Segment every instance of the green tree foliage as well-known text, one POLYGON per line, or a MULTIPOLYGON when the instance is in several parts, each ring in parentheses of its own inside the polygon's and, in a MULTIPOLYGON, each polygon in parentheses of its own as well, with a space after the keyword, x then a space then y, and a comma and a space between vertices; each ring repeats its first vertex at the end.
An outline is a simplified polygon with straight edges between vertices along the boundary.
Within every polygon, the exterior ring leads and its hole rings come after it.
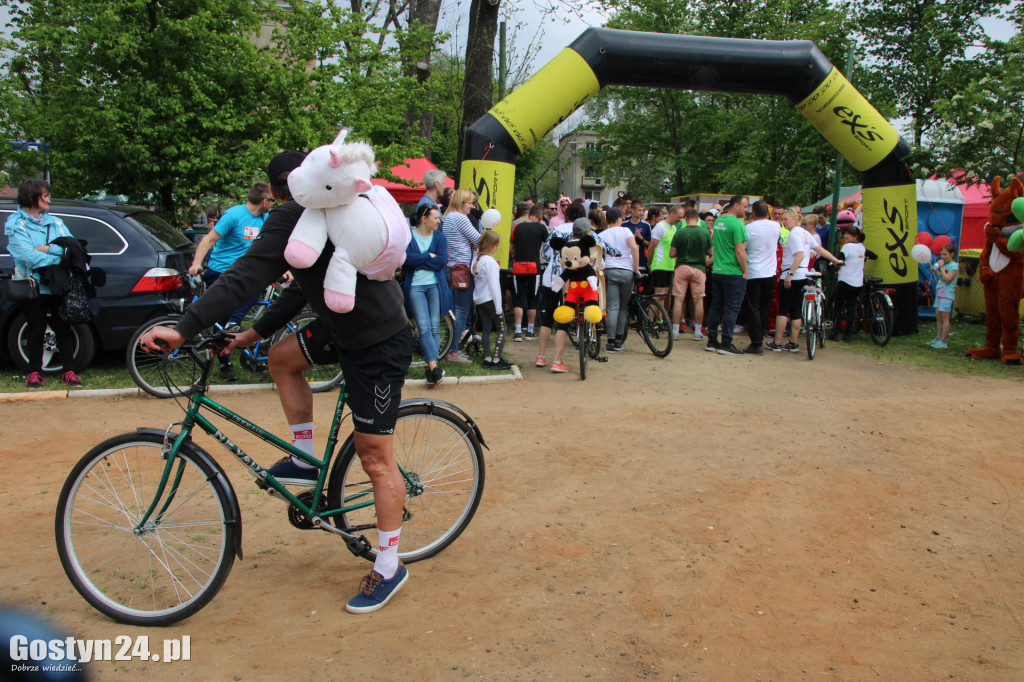
POLYGON ((856 5, 856 20, 867 54, 866 90, 882 113, 911 119, 912 145, 917 146, 924 144, 927 133, 938 123, 932 105, 958 89, 977 74, 978 61, 968 58, 969 48, 981 44, 985 34, 979 19, 997 15, 1008 0, 870 0, 856 5))
POLYGON ((955 171, 964 171, 969 182, 986 181, 992 175, 1008 176, 1024 170, 1024 35, 1019 31, 1024 23, 1024 5, 1019 12, 1017 34, 1005 42, 991 42, 985 53, 980 56, 978 74, 952 95, 935 103, 935 115, 938 121, 930 136, 929 146, 938 162, 935 166, 923 166, 921 171, 925 176, 935 172, 944 177, 951 177, 955 171))
POLYGON ((422 152, 422 139, 402 134, 408 102, 422 96, 422 86, 403 72, 402 63, 431 48, 421 29, 390 33, 374 24, 376 7, 364 11, 357 1, 343 8, 331 0, 314 4, 296 2, 286 5, 270 0, 186 0, 141 2, 130 0, 1 0, 12 11, 13 39, 2 73, 3 127, 12 138, 45 140, 52 150, 47 157, 56 194, 79 195, 101 190, 163 205, 167 210, 203 193, 243 196, 251 182, 262 179, 267 160, 281 148, 306 148, 328 143, 342 124, 375 145, 383 168, 422 152))
MULTIPOLYGON (((648 200, 668 200, 659 189, 664 177, 673 179, 673 194, 712 192, 759 194, 776 203, 810 202, 828 192, 836 152, 784 98, 755 95, 616 87, 606 89, 587 106, 591 122, 584 126, 599 132, 605 157, 603 173, 626 171, 630 177, 630 191, 648 200)), ((616 12, 611 27, 634 30, 741 38, 814 41, 834 63, 844 63, 848 29, 845 15, 825 0, 742 1, 738 0, 608 0, 607 5, 616 12)))

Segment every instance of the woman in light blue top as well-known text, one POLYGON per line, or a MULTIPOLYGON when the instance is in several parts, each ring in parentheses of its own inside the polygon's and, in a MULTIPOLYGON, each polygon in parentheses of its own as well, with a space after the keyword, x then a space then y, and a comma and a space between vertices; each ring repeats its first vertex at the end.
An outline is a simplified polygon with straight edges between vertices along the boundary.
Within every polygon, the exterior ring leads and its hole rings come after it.
POLYGON ((452 298, 446 275, 446 267, 448 260, 448 245, 444 233, 438 229, 440 217, 437 207, 425 202, 419 206, 414 217, 415 223, 403 267, 403 283, 406 305, 416 320, 422 352, 427 363, 426 380, 431 386, 438 383, 444 378, 444 371, 437 366, 440 340, 439 335, 440 317, 448 313, 452 305, 452 298))
POLYGON ((26 320, 25 336, 29 365, 26 387, 32 389, 41 387, 44 382, 42 372, 44 335, 48 323, 54 332, 65 372, 61 378, 63 384, 74 387, 82 385, 73 365, 75 340, 71 327, 59 317, 58 310, 63 297, 52 294, 49 286, 41 281, 39 269, 60 264, 64 249, 49 242, 59 237, 72 237, 71 233, 60 219, 49 214, 50 188, 46 182, 34 179, 23 182, 18 190, 19 209, 9 216, 5 225, 5 234, 8 238, 7 250, 13 258, 15 266, 14 278, 31 278, 39 282, 39 297, 18 304, 26 320))

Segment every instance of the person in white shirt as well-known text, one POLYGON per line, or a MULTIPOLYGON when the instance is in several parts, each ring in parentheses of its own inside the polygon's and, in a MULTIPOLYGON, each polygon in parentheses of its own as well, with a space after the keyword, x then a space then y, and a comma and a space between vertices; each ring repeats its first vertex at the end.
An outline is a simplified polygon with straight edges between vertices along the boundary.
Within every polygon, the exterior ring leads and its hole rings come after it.
POLYGON ((760 355, 764 353, 763 340, 767 330, 769 309, 778 267, 777 256, 777 249, 781 234, 781 227, 778 222, 769 219, 769 205, 765 200, 759 200, 752 205, 753 221, 747 224, 747 248, 748 276, 744 299, 741 308, 741 316, 746 326, 750 339, 750 344, 743 352, 750 354, 760 355))
POLYGON ((480 238, 478 245, 478 254, 472 267, 474 278, 473 299, 482 327, 482 342, 484 353, 483 367, 488 369, 505 370, 512 366, 501 358, 506 332, 502 303, 500 280, 500 266, 492 256, 500 242, 500 235, 492 230, 487 230, 480 238), (490 337, 492 328, 496 331, 495 352, 491 353, 490 337))
POLYGON ((867 250, 864 245, 864 232, 855 227, 849 227, 843 230, 842 243, 839 256, 842 260, 842 266, 839 270, 835 301, 836 320, 830 338, 833 342, 839 338, 841 319, 845 319, 846 324, 842 341, 849 342, 852 335, 856 305, 863 289, 865 260, 878 258, 875 254, 867 250))
POLYGON ((802 218, 791 210, 783 213, 783 220, 787 227, 791 230, 783 248, 782 273, 778 284, 779 302, 779 310, 776 322, 775 339, 766 344, 768 349, 774 352, 790 351, 795 353, 800 351, 798 340, 802 321, 802 291, 807 282, 807 272, 812 251, 838 265, 841 261, 821 246, 814 233, 818 222, 817 216, 811 215, 802 218), (787 325, 790 329, 790 340, 783 344, 787 325))
POLYGON ((609 208, 605 214, 609 227, 601 233, 602 241, 612 248, 607 250, 604 259, 607 311, 607 328, 608 340, 605 351, 615 352, 623 348, 627 318, 628 301, 632 291, 634 276, 639 276, 639 248, 633 233, 630 229, 623 226, 623 215, 617 208, 609 208), (612 255, 613 249, 621 255, 612 255))

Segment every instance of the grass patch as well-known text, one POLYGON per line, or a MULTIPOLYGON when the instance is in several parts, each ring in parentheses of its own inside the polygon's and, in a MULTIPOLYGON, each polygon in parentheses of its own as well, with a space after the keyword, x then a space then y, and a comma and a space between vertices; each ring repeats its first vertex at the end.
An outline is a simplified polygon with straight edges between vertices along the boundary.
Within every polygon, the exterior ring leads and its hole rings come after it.
MULTIPOLYGON (((125 350, 99 354, 90 366, 80 373, 85 389, 137 388, 125 366, 125 350)), ((453 363, 442 360, 439 364, 446 371, 446 377, 506 375, 512 372, 500 372, 483 368, 480 364, 482 358, 474 357, 474 363, 453 363)), ((4 361, 0 366, 0 393, 16 393, 26 391, 25 385, 26 373, 8 361, 4 361)), ((253 373, 242 368, 239 362, 233 361, 233 365, 238 376, 238 383, 244 384, 271 383, 269 373, 253 373)), ((60 390, 65 387, 60 383, 60 375, 47 375, 45 384, 40 390, 60 390)), ((424 379, 426 366, 415 364, 409 368, 407 379, 424 379)), ((224 384, 215 368, 211 376, 211 385, 224 384)))
POLYGON ((886 346, 880 347, 874 344, 866 332, 856 333, 850 343, 830 342, 828 347, 847 349, 873 358, 881 363, 904 364, 922 367, 946 373, 964 376, 988 376, 1024 381, 1024 366, 1007 366, 997 360, 973 360, 965 355, 968 348, 980 347, 985 343, 986 325, 974 321, 956 320, 952 323, 948 343, 948 349, 934 349, 925 344, 935 337, 935 320, 923 318, 918 321, 918 331, 917 335, 894 336, 886 346))

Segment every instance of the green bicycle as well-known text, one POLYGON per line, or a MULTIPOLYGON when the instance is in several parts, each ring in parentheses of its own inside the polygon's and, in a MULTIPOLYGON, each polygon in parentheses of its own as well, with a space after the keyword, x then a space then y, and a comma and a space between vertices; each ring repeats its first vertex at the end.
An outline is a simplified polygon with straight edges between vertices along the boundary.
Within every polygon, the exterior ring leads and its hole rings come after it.
MULTIPOLYGON (((225 581, 236 557, 242 559, 242 519, 236 495, 222 467, 190 437, 195 426, 212 437, 243 463, 261 488, 288 503, 288 519, 298 529, 321 529, 339 535, 353 555, 374 561, 377 550, 361 533, 376 527, 372 486, 356 454, 351 434, 334 457, 348 392, 342 384, 322 460, 311 457, 206 396, 209 377, 214 361, 200 352, 225 345, 222 335, 183 348, 202 366, 201 376, 193 385, 183 420, 162 430, 142 428, 110 438, 91 449, 72 470, 63 487, 56 510, 55 531, 60 562, 74 587, 93 607, 117 621, 140 626, 165 626, 192 616, 212 600, 225 581), (321 469, 315 486, 295 496, 211 423, 203 413, 213 413, 289 455, 300 458, 321 469)), ((474 421, 460 408, 438 400, 412 399, 401 402, 394 437, 395 456, 406 485, 400 557, 405 564, 428 558, 448 547, 470 523, 481 499, 484 483, 483 437, 474 421)))

